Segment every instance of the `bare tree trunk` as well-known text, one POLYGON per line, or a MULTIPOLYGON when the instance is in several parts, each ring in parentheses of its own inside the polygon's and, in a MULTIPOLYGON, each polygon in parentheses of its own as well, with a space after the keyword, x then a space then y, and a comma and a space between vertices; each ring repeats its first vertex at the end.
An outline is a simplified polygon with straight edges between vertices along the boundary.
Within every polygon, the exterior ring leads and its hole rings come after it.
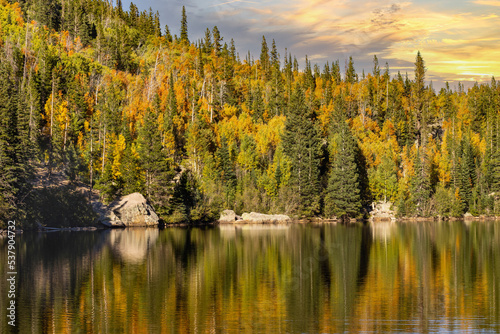
POLYGON ((106 142, 106 125, 104 125, 104 137, 102 158, 102 168, 101 173, 104 174, 105 162, 105 158, 106 142))
POLYGON ((153 80, 155 80, 156 76, 157 67, 158 63, 158 59, 161 51, 161 44, 160 47, 156 57, 155 65, 154 70, 151 76, 149 85, 148 90, 148 98, 147 96, 148 101, 150 101, 151 95, 151 91, 153 84, 153 80))

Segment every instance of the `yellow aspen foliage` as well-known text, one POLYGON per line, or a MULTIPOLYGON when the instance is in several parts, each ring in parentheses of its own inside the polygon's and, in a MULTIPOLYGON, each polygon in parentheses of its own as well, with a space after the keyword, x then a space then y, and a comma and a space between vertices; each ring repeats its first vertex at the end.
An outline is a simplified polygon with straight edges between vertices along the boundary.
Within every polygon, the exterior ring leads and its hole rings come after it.
POLYGON ((117 137, 113 136, 113 153, 112 174, 114 179, 115 179, 119 178, 122 174, 120 170, 121 163, 123 156, 124 151, 126 147, 125 139, 123 135, 119 134, 117 137))
MULTIPOLYGON (((436 153, 434 157, 434 163, 437 167, 437 172, 439 181, 444 185, 448 185, 451 180, 451 158, 449 154, 449 145, 448 141, 449 135, 449 128, 447 128, 444 133, 442 142, 441 143, 440 148, 436 153)), ((444 126, 448 122, 444 122, 444 126)))
POLYGON ((401 156, 401 167, 399 171, 398 172, 398 178, 402 179, 407 180, 412 176, 414 175, 414 168, 413 164, 414 158, 413 160, 415 149, 416 148, 412 147, 411 151, 405 150, 402 151, 401 156))
POLYGON ((172 132, 170 131, 166 131, 163 139, 163 143, 162 144, 168 157, 172 157, 175 153, 175 138, 172 132))
POLYGON ((78 135, 77 142, 77 146, 81 151, 83 155, 84 150, 84 146, 83 133, 81 130, 78 135))
POLYGON ((485 154, 486 148, 486 142, 484 138, 481 138, 480 134, 476 133, 472 133, 471 138, 471 143, 474 148, 478 150, 483 154, 485 154))
POLYGON ((319 120, 321 129, 322 135, 326 137, 329 131, 331 115, 332 115, 334 108, 333 103, 330 103, 326 106, 324 106, 319 109, 318 120, 319 120))
POLYGON ((257 149, 258 153, 262 156, 266 155, 277 147, 281 140, 281 135, 284 130, 286 117, 282 116, 275 116, 266 124, 259 124, 258 126, 256 138, 257 149))
POLYGON ((68 109, 68 105, 67 101, 64 100, 59 104, 57 108, 57 112, 55 115, 56 120, 58 125, 61 130, 64 131, 67 126, 67 124, 69 121, 68 109))
POLYGON ((256 126, 253 122, 251 116, 247 113, 242 113, 238 118, 238 125, 237 123, 238 129, 238 134, 240 138, 245 134, 251 134, 256 132, 256 126))
POLYGON ((225 119, 219 122, 216 127, 216 131, 218 144, 220 147, 222 140, 222 138, 225 137, 230 148, 232 144, 240 140, 239 136, 238 125, 238 119, 235 115, 229 119, 225 119))
POLYGON ((225 118, 230 118, 234 116, 236 116, 236 114, 238 110, 235 106, 227 105, 229 104, 224 104, 224 106, 221 112, 222 116, 225 118))

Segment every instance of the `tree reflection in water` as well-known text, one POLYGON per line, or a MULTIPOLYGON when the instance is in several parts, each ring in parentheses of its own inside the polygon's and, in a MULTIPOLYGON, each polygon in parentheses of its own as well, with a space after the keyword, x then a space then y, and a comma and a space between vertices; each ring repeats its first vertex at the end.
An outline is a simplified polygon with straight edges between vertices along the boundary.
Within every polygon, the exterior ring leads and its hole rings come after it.
MULTIPOLYGON (((201 332, 224 331, 290 332, 431 331, 498 331, 500 316, 500 249, 499 222, 438 223, 379 223, 372 225, 289 225, 223 226, 208 228, 130 229, 94 232, 28 233, 18 236, 18 266, 17 329, 21 332, 201 332)), ((7 246, 5 238, 1 240, 0 256, 2 277, 6 275, 7 246)), ((6 317, 6 296, 1 296, 2 309, 0 315, 6 317)), ((6 281, 2 280, 0 287, 6 292, 6 281)), ((2 332, 8 331, 6 322, 2 322, 2 332)))

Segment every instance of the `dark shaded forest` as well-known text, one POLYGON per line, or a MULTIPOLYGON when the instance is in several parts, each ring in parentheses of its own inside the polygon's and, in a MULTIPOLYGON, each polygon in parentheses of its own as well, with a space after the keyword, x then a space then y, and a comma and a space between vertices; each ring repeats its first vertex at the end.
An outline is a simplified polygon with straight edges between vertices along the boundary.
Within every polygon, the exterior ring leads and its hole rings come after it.
MULTIPOLYGON (((499 125, 500 87, 493 77, 489 84, 476 84, 466 91, 461 84, 455 91, 447 86, 437 92, 425 79, 426 67, 421 53, 416 54, 414 73, 390 75, 389 64, 381 66, 375 55, 371 73, 356 73, 353 59, 328 62, 321 68, 307 60, 302 68, 293 54, 279 55, 275 40, 269 41, 263 36, 260 56, 256 59, 250 54, 240 57, 233 40, 226 41, 216 26, 207 28, 203 40, 189 40, 187 11, 180 12, 181 30, 178 36, 161 26, 158 12, 140 11, 133 3, 128 10, 104 0, 25 0, 18 3, 0 0, 0 219, 2 223, 14 218, 26 226, 43 217, 37 207, 57 198, 54 208, 88 202, 90 197, 77 191, 82 184, 98 194, 104 203, 136 191, 144 194, 162 219, 167 223, 213 221, 225 209, 289 214, 298 217, 359 217, 366 215, 373 201, 391 201, 397 209, 398 215, 409 217, 459 217, 468 212, 474 215, 494 215, 499 213, 500 168, 499 125), (62 189, 54 190, 37 186, 37 175, 43 172, 49 179, 62 176, 69 184, 62 189)), ((81 218, 92 216, 85 209, 73 214, 81 218)))

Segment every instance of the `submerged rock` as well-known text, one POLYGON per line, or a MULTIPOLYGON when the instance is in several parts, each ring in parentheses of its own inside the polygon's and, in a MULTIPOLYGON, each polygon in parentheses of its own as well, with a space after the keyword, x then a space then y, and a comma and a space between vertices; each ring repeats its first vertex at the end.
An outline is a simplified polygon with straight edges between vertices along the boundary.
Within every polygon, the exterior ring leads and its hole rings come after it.
POLYGON ((283 223, 287 222, 291 220, 289 216, 280 214, 276 215, 272 215, 252 212, 250 213, 243 213, 242 216, 243 221, 249 223, 283 223))
POLYGON ((115 201, 108 206, 104 206, 95 210, 100 214, 99 222, 109 227, 121 227, 144 226, 157 226, 159 222, 159 219, 151 206, 147 202, 143 195, 139 193, 132 193, 115 201))

